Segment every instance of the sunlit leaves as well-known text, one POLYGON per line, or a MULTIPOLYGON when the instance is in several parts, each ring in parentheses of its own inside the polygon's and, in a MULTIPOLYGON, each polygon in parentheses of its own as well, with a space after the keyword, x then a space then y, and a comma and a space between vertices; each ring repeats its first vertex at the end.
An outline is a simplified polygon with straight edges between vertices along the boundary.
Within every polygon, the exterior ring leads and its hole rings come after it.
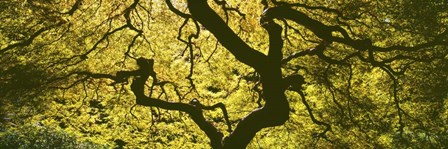
MULTIPOLYGON (((120 84, 110 79, 91 78, 72 72, 87 71, 115 76, 118 71, 132 71, 138 69, 135 59, 142 57, 154 59, 158 82, 153 78, 146 80, 146 95, 166 101, 187 103, 194 97, 206 106, 221 102, 225 104, 229 112, 231 124, 235 127, 243 116, 259 106, 256 102, 262 98, 260 76, 253 69, 236 60, 234 56, 224 48, 208 30, 200 24, 196 25, 193 19, 178 16, 170 10, 164 1, 139 1, 135 8, 129 8, 134 1, 102 1, 84 0, 72 14, 65 13, 73 8, 77 1, 0 1, 0 48, 5 49, 12 44, 23 43, 3 51, 0 57, 0 114, 11 115, 12 123, 18 124, 40 122, 49 126, 59 127, 70 133, 76 133, 84 140, 112 146, 124 145, 130 148, 208 148, 207 139, 203 133, 185 113, 135 105, 135 98, 130 88, 132 75, 120 84), (151 86, 161 82, 165 84, 151 86), (199 31, 198 37, 192 38, 199 31)), ((325 127, 314 123, 300 96, 291 90, 286 92, 291 108, 290 119, 284 126, 266 129, 259 132, 252 142, 249 148, 326 148, 368 148, 445 147, 447 139, 446 121, 447 117, 447 51, 446 47, 447 5, 445 1, 343 1, 328 0, 324 1, 284 1, 298 3, 293 8, 328 26, 339 26, 347 31, 354 42, 370 39, 373 46, 382 48, 402 46, 392 50, 358 49, 342 43, 332 42, 321 55, 311 54, 293 59, 282 65, 283 77, 302 75, 306 82, 301 86, 316 119, 331 125, 331 130, 320 136, 325 127), (404 48, 418 46, 436 39, 437 46, 425 46, 419 49, 404 48), (336 63, 323 59, 322 55, 340 62, 336 63)), ((260 17, 264 6, 258 1, 227 1, 227 5, 221 5, 209 0, 210 5, 237 35, 252 48, 266 54, 269 46, 268 35, 260 25, 260 17)), ((308 28, 292 21, 274 20, 283 27, 282 39, 286 42, 282 51, 284 57, 313 49, 322 41, 308 28)), ((205 118, 228 135, 221 111, 204 111, 205 118)), ((172 0, 173 6, 181 12, 188 14, 186 1, 172 0)), ((343 38, 339 32, 333 32, 333 36, 343 38)), ((270 1, 269 6, 276 5, 270 1)))

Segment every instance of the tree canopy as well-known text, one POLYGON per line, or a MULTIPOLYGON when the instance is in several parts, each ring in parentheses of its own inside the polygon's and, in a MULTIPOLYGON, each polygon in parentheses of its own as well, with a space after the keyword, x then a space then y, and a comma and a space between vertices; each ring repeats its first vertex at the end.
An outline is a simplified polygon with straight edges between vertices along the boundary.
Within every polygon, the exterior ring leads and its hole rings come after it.
POLYGON ((209 0, 112 0, 108 1, 84 0, 10 0, 0 2, 0 99, 1 137, 10 136, 17 127, 34 128, 28 126, 38 123, 47 128, 56 128, 75 136, 78 141, 85 141, 110 147, 145 148, 185 148, 189 147, 202 148, 325 148, 448 148, 448 25, 448 0, 415 1, 411 0, 386 1, 354 0, 283 1, 269 0, 209 0))

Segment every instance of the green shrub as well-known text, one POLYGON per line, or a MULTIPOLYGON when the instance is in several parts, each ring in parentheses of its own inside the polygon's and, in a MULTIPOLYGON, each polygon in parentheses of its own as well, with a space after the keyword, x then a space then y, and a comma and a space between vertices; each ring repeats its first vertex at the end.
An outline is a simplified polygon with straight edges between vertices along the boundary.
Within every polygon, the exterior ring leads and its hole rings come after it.
POLYGON ((89 142, 78 142, 76 137, 70 135, 63 131, 50 128, 35 126, 23 126, 21 127, 12 129, 5 131, 7 132, 0 133, 0 148, 17 149, 27 149, 31 148, 42 149, 81 149, 102 148, 106 148, 100 145, 89 142))

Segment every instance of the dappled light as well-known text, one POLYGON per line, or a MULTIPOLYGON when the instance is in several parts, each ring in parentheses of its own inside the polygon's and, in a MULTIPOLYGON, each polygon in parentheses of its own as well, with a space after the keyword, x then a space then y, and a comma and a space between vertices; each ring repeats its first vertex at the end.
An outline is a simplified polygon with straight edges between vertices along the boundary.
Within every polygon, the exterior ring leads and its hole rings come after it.
POLYGON ((0 138, 0 148, 227 148, 448 148, 448 30, 448 2, 435 0, 421 1, 364 1, 352 0, 346 1, 324 0, 315 1, 297 0, 293 1, 259 0, 238 1, 234 0, 114 0, 106 1, 84 0, 10 0, 0 2, 0 138))

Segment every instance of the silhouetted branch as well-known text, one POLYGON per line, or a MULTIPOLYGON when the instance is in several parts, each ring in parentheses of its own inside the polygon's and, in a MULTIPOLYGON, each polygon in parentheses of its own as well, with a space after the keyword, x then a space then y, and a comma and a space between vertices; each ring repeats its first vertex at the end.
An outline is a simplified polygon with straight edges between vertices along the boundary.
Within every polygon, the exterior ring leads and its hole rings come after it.
POLYGON ((433 40, 428 42, 409 47, 396 45, 388 47, 379 47, 374 45, 370 39, 358 40, 352 39, 348 34, 346 30, 339 26, 332 26, 326 25, 316 20, 309 17, 305 14, 297 10, 291 9, 285 5, 276 7, 270 8, 265 11, 266 17, 282 19, 287 19, 295 22, 302 25, 310 30, 318 37, 326 41, 330 42, 337 42, 345 44, 350 46, 356 49, 363 50, 367 50, 367 49, 380 52, 389 52, 394 50, 405 51, 409 52, 418 50, 439 45, 448 46, 448 41, 445 40, 446 38, 447 31, 445 31, 436 36, 433 40), (342 34, 342 37, 333 36, 332 33, 335 32, 342 34))
POLYGON ((133 25, 131 20, 130 15, 133 10, 135 10, 135 9, 139 2, 139 0, 134 0, 134 1, 129 7, 125 9, 124 14, 124 16, 126 20, 127 27, 132 30, 137 32, 137 33, 141 34, 143 31, 138 29, 133 25))
POLYGON ((400 101, 398 95, 398 80, 394 75, 393 73, 388 70, 388 69, 384 67, 380 67, 382 70, 386 72, 393 81, 392 88, 392 93, 395 106, 395 107, 397 111, 399 121, 398 122, 398 129, 400 137, 403 134, 405 125, 404 126, 403 117, 403 111, 400 105, 400 101))
POLYGON ((82 2, 82 0, 76 0, 76 1, 73 5, 69 11, 61 13, 64 14, 73 15, 76 10, 78 10, 82 2))
POLYGON ((222 110, 224 117, 225 120, 228 127, 228 132, 232 132, 231 124, 229 119, 227 111, 225 105, 222 103, 218 103, 214 105, 210 106, 207 106, 202 104, 195 98, 193 99, 188 103, 192 105, 193 105, 197 108, 205 110, 215 110, 216 108, 220 108, 222 110))
POLYGON ((139 69, 135 71, 138 72, 138 75, 134 77, 133 81, 131 85, 131 89, 136 97, 136 103, 139 105, 153 107, 157 107, 169 110, 176 110, 188 113, 193 120, 206 134, 210 138, 212 147, 217 148, 221 148, 221 141, 223 134, 209 122, 207 122, 202 113, 202 110, 193 105, 189 104, 181 103, 176 103, 165 101, 158 99, 149 97, 145 95, 144 91, 145 83, 149 76, 154 75, 153 66, 154 60, 150 59, 139 58, 139 63, 138 61, 139 69))
POLYGON ((305 106, 308 112, 313 123, 317 124, 318 125, 324 126, 326 127, 324 131, 318 134, 316 137, 321 137, 326 138, 326 137, 325 133, 331 130, 331 125, 327 123, 320 121, 315 118, 311 108, 307 101, 306 102, 305 94, 300 90, 296 90, 297 94, 298 92, 301 97, 301 100, 302 102, 305 106))
POLYGON ((282 27, 274 22, 272 19, 265 16, 267 14, 262 14, 262 16, 260 20, 260 25, 261 23, 262 27, 266 29, 268 33, 269 37, 269 48, 268 57, 270 61, 270 63, 277 63, 277 65, 280 65, 280 61, 282 60, 282 56, 283 40, 281 36, 282 31, 282 27))
POLYGON ((255 50, 248 45, 232 31, 229 26, 226 25, 225 21, 223 21, 219 15, 211 9, 207 2, 202 0, 194 1, 188 0, 188 7, 194 19, 199 22, 213 34, 223 46, 227 49, 240 61, 246 64, 255 68, 255 69, 259 69, 263 67, 266 62, 266 56, 263 54, 255 50))
POLYGON ((65 21, 61 21, 53 25, 49 26, 43 27, 35 32, 27 39, 13 44, 9 45, 2 49, 0 49, 0 54, 2 54, 14 48, 18 47, 22 47, 30 45, 34 40, 34 39, 40 35, 44 32, 46 31, 62 25, 62 24, 66 23, 65 21))
POLYGON ((184 13, 174 7, 174 6, 171 2, 171 0, 165 0, 166 4, 167 4, 169 9, 174 13, 177 15, 186 19, 191 18, 191 15, 184 13))

